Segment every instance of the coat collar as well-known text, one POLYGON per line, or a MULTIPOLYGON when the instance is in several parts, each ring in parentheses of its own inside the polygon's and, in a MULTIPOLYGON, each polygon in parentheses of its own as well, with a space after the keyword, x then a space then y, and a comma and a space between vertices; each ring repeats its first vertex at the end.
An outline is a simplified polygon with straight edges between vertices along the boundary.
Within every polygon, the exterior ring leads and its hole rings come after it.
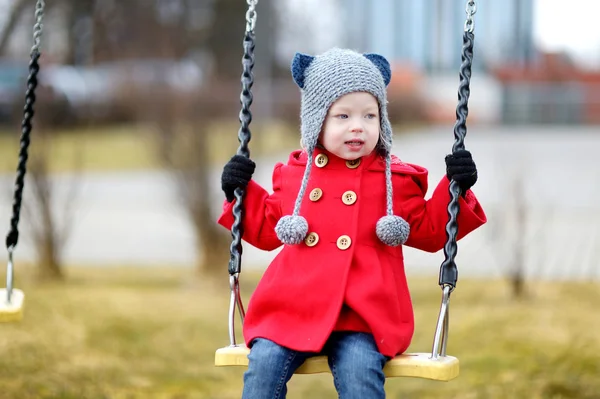
MULTIPOLYGON (((427 176, 427 170, 420 166, 404 162, 392 154, 391 159, 391 169, 393 173, 421 176, 427 176)), ((385 159, 374 151, 368 156, 361 158, 361 162, 358 168, 367 168, 370 170, 385 170, 385 159)), ((332 166, 337 169, 343 168, 347 168, 345 160, 323 149, 316 148, 313 155, 313 161, 320 154, 326 155, 328 159, 328 166, 332 166)), ((302 149, 298 149, 291 153, 288 160, 288 165, 306 166, 308 155, 306 151, 302 149)))
MULTIPOLYGON (((410 176, 420 188, 424 196, 428 188, 428 173, 427 169, 418 165, 403 162, 397 156, 391 155, 391 173, 410 176)), ((365 170, 385 172, 385 159, 378 155, 375 150, 371 155, 361 158, 361 164, 352 170, 365 170)), ((313 155, 313 163, 318 154, 323 154, 328 157, 327 170, 332 168, 340 170, 343 169, 350 170, 346 164, 346 161, 323 149, 317 148, 313 155)), ((309 156, 305 150, 295 150, 289 155, 288 165, 295 166, 305 167, 309 156)))
MULTIPOLYGON (((384 167, 385 165, 385 160, 374 150, 370 155, 359 158, 360 160, 359 165, 350 168, 347 161, 324 149, 316 148, 313 154, 312 162, 314 163, 317 157, 323 155, 327 157, 327 163, 325 167, 327 169, 350 169, 357 170, 371 168, 374 164, 379 163, 384 167)), ((288 165, 306 166, 308 159, 308 153, 304 150, 295 150, 289 155, 288 165)))

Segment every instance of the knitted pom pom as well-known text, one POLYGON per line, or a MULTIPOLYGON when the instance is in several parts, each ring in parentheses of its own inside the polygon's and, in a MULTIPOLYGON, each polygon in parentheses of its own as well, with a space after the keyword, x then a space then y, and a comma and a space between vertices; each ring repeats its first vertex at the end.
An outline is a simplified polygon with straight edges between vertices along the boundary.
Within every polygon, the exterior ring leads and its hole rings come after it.
POLYGON ((305 218, 301 216, 286 215, 279 220, 275 228, 276 233, 281 242, 290 245, 300 244, 305 238, 308 232, 308 224, 305 218))
POLYGON ((403 218, 393 215, 388 215, 379 219, 376 225, 376 233, 379 239, 385 244, 391 246, 396 246, 404 244, 408 238, 410 231, 410 226, 403 218))

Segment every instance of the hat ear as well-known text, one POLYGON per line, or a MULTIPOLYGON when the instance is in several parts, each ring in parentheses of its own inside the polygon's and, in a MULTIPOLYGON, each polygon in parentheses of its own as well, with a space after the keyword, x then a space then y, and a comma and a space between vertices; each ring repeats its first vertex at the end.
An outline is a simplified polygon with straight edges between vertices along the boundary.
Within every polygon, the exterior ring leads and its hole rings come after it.
POLYGON ((391 69, 388 60, 384 57, 378 54, 371 53, 367 53, 363 55, 372 62, 380 71, 383 77, 386 87, 390 83, 391 77, 391 69))
POLYGON ((304 88, 305 80, 305 72, 314 59, 316 57, 300 53, 296 53, 292 61, 291 70, 293 78, 296 83, 301 89, 304 88))

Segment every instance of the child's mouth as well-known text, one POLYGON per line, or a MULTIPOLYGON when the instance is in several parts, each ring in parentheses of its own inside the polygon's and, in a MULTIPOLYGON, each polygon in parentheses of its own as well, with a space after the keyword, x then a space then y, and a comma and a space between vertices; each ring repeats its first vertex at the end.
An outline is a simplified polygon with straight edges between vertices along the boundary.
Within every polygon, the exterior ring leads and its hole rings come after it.
POLYGON ((346 141, 345 144, 351 148, 356 149, 360 148, 365 143, 361 140, 349 140, 351 141, 346 141))

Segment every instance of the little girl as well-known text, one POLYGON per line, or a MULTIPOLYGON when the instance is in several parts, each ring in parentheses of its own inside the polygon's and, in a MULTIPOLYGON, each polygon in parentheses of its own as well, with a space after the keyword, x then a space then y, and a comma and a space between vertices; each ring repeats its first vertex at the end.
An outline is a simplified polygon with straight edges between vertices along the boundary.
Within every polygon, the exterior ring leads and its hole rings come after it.
POLYGON ((391 155, 392 131, 388 118, 386 88, 391 78, 390 65, 383 56, 333 48, 317 57, 297 53, 292 62, 292 77, 301 90, 301 135, 303 149, 292 152, 286 164, 278 163, 274 168, 271 194, 251 179, 256 164, 244 157, 236 155, 224 167, 221 184, 227 198, 219 223, 230 230, 233 223, 234 190, 238 187, 245 189, 243 228, 245 241, 262 250, 272 250, 285 245, 265 272, 249 303, 243 328, 246 344, 250 348, 249 365, 244 377, 243 398, 262 399, 285 398, 287 381, 309 356, 327 354, 337 392, 342 399, 385 398, 383 368, 388 360, 408 348, 414 332, 413 310, 404 270, 402 246, 406 245, 430 252, 438 252, 445 245, 449 180, 456 179, 461 189, 458 239, 484 224, 487 218, 471 189, 477 179, 477 170, 469 152, 462 150, 446 157, 447 175, 442 178, 429 201, 424 199, 427 192, 427 169, 406 163, 391 155))

